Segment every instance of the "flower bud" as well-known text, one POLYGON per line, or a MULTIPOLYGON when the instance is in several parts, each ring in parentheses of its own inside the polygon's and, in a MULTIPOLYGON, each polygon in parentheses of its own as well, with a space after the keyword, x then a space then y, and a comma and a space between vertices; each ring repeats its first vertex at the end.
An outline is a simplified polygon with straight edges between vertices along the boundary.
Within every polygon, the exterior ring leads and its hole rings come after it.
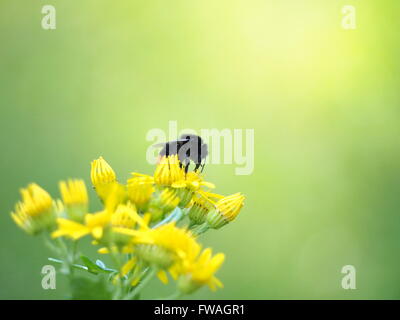
POLYGON ((160 185, 165 185, 169 186, 178 181, 183 180, 185 175, 184 170, 180 166, 178 155, 173 155, 169 156, 163 156, 157 166, 154 175, 155 182, 160 185))
POLYGON ((66 181, 61 181, 59 184, 60 192, 67 211, 68 217, 73 220, 79 222, 83 222, 84 216, 87 212, 88 208, 88 197, 87 190, 85 184, 83 180, 70 180, 66 181))
POLYGON ((176 193, 179 198, 180 198, 179 207, 184 208, 189 205, 189 204, 193 198, 194 194, 195 193, 191 190, 187 188, 179 188, 181 189, 176 189, 176 193))
POLYGON ((181 200, 176 189, 166 187, 164 188, 160 188, 155 194, 148 206, 148 210, 152 215, 152 222, 162 219, 165 214, 170 212, 177 207, 181 200))
POLYGON ((160 197, 160 201, 161 207, 164 211, 165 212, 169 212, 176 208, 180 202, 181 200, 177 193, 174 189, 165 188, 161 193, 160 197))
MULTIPOLYGON (((121 228, 132 229, 135 227, 137 220, 137 212, 135 207, 129 203, 126 205, 119 204, 115 211, 111 216, 111 226, 114 228, 121 228)), ((131 237, 125 234, 118 232, 112 232, 111 236, 110 241, 117 246, 120 247, 126 244, 130 241, 131 237)))
POLYGON ((36 184, 29 184, 27 188, 19 190, 21 191, 22 200, 16 204, 15 211, 10 214, 16 224, 28 233, 34 235, 46 230, 50 230, 55 224, 55 210, 53 201, 50 196, 46 191, 36 184))
POLYGON ((189 210, 188 212, 188 216, 191 222, 191 225, 196 225, 203 224, 206 220, 207 216, 209 212, 213 207, 212 204, 202 197, 196 199, 192 201, 192 205, 189 210))
POLYGON ((91 180, 94 187, 96 188, 100 185, 111 183, 116 181, 116 175, 114 171, 108 163, 101 157, 99 157, 99 158, 91 162, 91 180))
POLYGON ((232 195, 225 197, 217 201, 215 209, 209 212, 207 216, 207 223, 211 228, 216 229, 220 228, 229 222, 233 221, 237 216, 243 206, 244 201, 245 197, 240 193, 237 193, 232 195))
POLYGON ((135 176, 135 174, 132 178, 127 181, 127 189, 128 197, 136 206, 143 209, 150 199, 154 191, 154 179, 149 176, 135 176))
POLYGON ((143 260, 150 265, 155 266, 161 269, 168 269, 174 262, 177 256, 170 250, 161 246, 148 244, 140 244, 135 246, 135 252, 138 257, 143 260))

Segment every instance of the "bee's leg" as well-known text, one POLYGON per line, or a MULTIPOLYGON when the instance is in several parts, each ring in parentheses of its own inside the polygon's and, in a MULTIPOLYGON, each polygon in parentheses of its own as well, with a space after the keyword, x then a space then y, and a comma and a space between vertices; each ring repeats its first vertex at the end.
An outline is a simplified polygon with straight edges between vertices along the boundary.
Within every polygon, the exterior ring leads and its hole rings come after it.
POLYGON ((189 169, 190 162, 188 162, 185 166, 185 174, 187 174, 189 169))
POLYGON ((200 163, 196 163, 194 170, 196 172, 199 168, 201 165, 201 161, 200 163))
POLYGON ((200 173, 202 173, 204 169, 206 163, 206 159, 205 156, 203 160, 200 160, 199 166, 201 166, 201 170, 200 173))

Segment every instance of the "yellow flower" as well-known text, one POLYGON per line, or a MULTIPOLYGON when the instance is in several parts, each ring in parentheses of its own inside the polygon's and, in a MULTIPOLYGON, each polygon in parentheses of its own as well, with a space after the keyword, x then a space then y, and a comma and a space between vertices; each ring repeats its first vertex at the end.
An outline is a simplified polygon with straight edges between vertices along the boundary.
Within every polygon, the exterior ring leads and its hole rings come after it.
POLYGON ((85 184, 83 180, 69 180, 66 182, 62 180, 59 184, 60 190, 63 202, 67 205, 87 205, 88 201, 88 197, 86 188, 85 184))
POLYGON ((114 228, 123 229, 133 229, 137 224, 142 222, 143 220, 138 214, 136 210, 135 206, 130 203, 126 204, 127 205, 121 204, 119 205, 116 210, 111 217, 111 228, 112 226, 111 232, 108 233, 108 242, 114 244, 118 247, 121 247, 125 245, 130 241, 131 237, 117 232, 114 232, 114 228))
POLYGON ((22 202, 19 203, 27 214, 32 217, 40 215, 47 211, 51 209, 52 204, 52 200, 50 195, 43 189, 38 185, 33 183, 28 185, 27 189, 22 189, 20 190, 22 198, 22 202))
POLYGON ((196 241, 191 232, 185 229, 179 228, 173 222, 161 226, 155 229, 143 228, 139 230, 125 230, 119 229, 118 231, 125 234, 133 236, 132 242, 135 246, 135 252, 137 256, 145 261, 150 265, 154 265, 162 269, 167 269, 175 263, 188 258, 192 252, 199 251, 201 246, 196 241))
POLYGON ((137 222, 141 223, 142 219, 138 215, 134 206, 130 204, 125 205, 119 204, 114 213, 107 210, 92 214, 86 214, 84 218, 84 223, 82 224, 68 219, 62 218, 57 218, 58 229, 51 234, 53 238, 65 236, 76 240, 86 235, 90 234, 97 240, 101 240, 103 243, 119 245, 126 244, 130 239, 130 237, 124 237, 120 234, 114 234, 111 227, 122 229, 129 229, 134 227, 137 222))
POLYGON ((194 225, 203 224, 206 220, 207 215, 214 207, 206 198, 202 197, 199 197, 192 200, 190 208, 188 212, 188 216, 191 222, 192 227, 194 225))
POLYGON ((98 195, 105 204, 108 210, 114 210, 118 204, 125 200, 126 196, 126 187, 120 184, 116 180, 116 175, 114 171, 108 163, 101 157, 91 162, 91 177, 92 183, 98 195))
POLYGON ((204 181, 203 177, 198 173, 193 171, 191 171, 184 175, 183 179, 176 182, 172 184, 172 187, 177 188, 188 188, 193 191, 197 191, 202 187, 215 188, 215 185, 209 182, 204 181))
POLYGON ((30 234, 37 234, 44 230, 49 230, 55 223, 55 211, 53 207, 53 201, 50 196, 46 191, 36 184, 33 183, 28 185, 28 187, 20 190, 22 198, 22 201, 18 202, 15 207, 15 211, 10 214, 17 225, 30 234))
POLYGON ((99 157, 99 158, 91 162, 91 180, 94 187, 97 188, 98 186, 114 182, 116 181, 116 175, 114 171, 108 163, 101 157, 99 157))
POLYGON ((187 261, 183 265, 181 272, 181 276, 178 283, 178 286, 181 291, 187 294, 193 292, 199 288, 204 285, 208 285, 211 290, 215 291, 218 287, 222 287, 222 284, 214 275, 219 268, 222 264, 225 258, 224 254, 220 253, 212 257, 212 251, 210 248, 206 248, 196 259, 192 261, 187 261))
POLYGON ((206 182, 199 173, 192 171, 185 174, 182 180, 177 181, 172 184, 172 187, 177 189, 179 195, 181 199, 179 206, 182 207, 186 207, 190 202, 195 194, 205 197, 206 191, 202 190, 202 187, 211 188, 215 188, 215 185, 209 182, 206 182))
POLYGON ((171 211, 179 205, 180 199, 177 195, 175 191, 172 189, 166 188, 161 192, 160 197, 160 206, 163 208, 165 212, 169 212, 171 211))
POLYGON ((114 213, 112 214, 111 219, 111 225, 114 227, 133 229, 139 218, 136 209, 132 204, 129 203, 125 205, 121 204, 119 205, 114 213))
POLYGON ((215 205, 216 209, 210 212, 207 217, 207 222, 210 227, 216 229, 220 228, 229 222, 233 221, 237 216, 243 206, 245 197, 241 193, 237 193, 232 195, 225 197, 217 201, 215 205))
POLYGON ((190 202, 195 194, 201 195, 204 197, 206 193, 202 188, 204 187, 209 188, 215 188, 214 184, 204 181, 203 177, 198 173, 193 171, 186 173, 180 166, 178 155, 172 155, 167 157, 163 156, 157 166, 154 176, 154 180, 158 185, 171 187, 177 189, 176 195, 180 198, 179 207, 186 207, 190 202))
POLYGON ((60 192, 64 203, 67 209, 68 215, 70 218, 76 221, 82 222, 84 216, 87 212, 88 206, 88 197, 87 190, 85 184, 83 180, 69 180, 66 182, 62 180, 59 184, 60 192))
POLYGON ((164 217, 164 215, 170 212, 178 206, 182 199, 178 196, 178 192, 174 189, 169 187, 159 187, 150 201, 146 208, 149 213, 151 213, 151 218, 152 222, 158 221, 164 217))
POLYGON ((177 155, 172 155, 170 156, 163 156, 160 161, 156 168, 154 175, 154 179, 157 184, 161 185, 165 185, 169 186, 176 182, 184 179, 185 174, 184 170, 180 166, 180 162, 177 155))
POLYGON ((243 205, 245 197, 241 193, 237 193, 232 195, 231 195, 219 200, 216 204, 217 209, 224 217, 226 219, 229 221, 233 221, 239 213, 243 205))
POLYGON ((51 236, 54 238, 60 237, 62 236, 66 236, 74 240, 76 240, 90 233, 90 231, 88 227, 84 225, 74 221, 68 219, 62 218, 58 218, 57 220, 58 228, 57 230, 53 232, 51 236))
POLYGON ((127 191, 129 199, 139 207, 143 207, 150 200, 152 195, 154 191, 154 178, 150 176, 144 175, 140 175, 136 173, 133 173, 133 177, 127 181, 127 191))
POLYGON ((105 209, 111 212, 114 211, 119 204, 126 202, 127 198, 127 191, 125 186, 117 182, 112 182, 112 183, 100 185, 95 189, 97 193, 102 200, 105 206, 105 209))
POLYGON ((86 214, 84 218, 84 224, 79 223, 68 219, 62 218, 57 218, 58 229, 51 234, 53 238, 64 236, 68 237, 74 240, 76 240, 86 235, 91 234, 96 239, 100 239, 103 235, 103 229, 109 224, 111 217, 110 213, 106 211, 102 211, 94 214, 86 214))

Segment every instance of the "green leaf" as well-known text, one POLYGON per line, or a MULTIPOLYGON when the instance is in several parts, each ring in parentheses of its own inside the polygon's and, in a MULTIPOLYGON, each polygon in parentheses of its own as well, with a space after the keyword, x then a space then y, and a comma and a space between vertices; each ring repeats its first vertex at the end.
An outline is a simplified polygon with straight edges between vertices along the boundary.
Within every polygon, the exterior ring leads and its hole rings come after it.
MULTIPOLYGON (((110 273, 114 271, 114 270, 106 268, 105 266, 102 262, 99 264, 93 262, 87 257, 83 255, 82 254, 81 259, 84 264, 88 269, 88 273, 89 272, 93 274, 106 273, 110 273)), ((96 260, 99 261, 101 260, 96 260)))
POLYGON ((103 261, 102 261, 98 259, 97 259, 95 263, 96 263, 96 266, 97 264, 100 268, 105 269, 106 269, 106 267, 103 261))
POLYGON ((71 284, 72 298, 74 300, 109 300, 112 298, 112 294, 109 283, 105 281, 104 277, 97 277, 93 280, 83 277, 76 277, 71 280, 71 284))
POLYGON ((111 269, 107 267, 106 266, 104 262, 98 259, 96 261, 96 265, 103 269, 103 271, 105 271, 109 273, 117 272, 115 271, 117 270, 111 269))
MULTIPOLYGON (((65 263, 61 260, 57 259, 50 257, 49 256, 48 260, 55 263, 63 265, 65 263)), ((73 264, 72 267, 76 269, 82 270, 86 270, 86 272, 88 268, 85 266, 80 265, 76 264, 73 264)))

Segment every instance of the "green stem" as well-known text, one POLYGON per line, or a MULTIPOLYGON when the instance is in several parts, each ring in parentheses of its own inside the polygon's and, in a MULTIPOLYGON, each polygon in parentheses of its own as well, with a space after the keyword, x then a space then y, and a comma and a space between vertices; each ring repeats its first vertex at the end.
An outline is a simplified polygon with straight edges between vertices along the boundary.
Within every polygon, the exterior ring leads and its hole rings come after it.
POLYGON ((75 263, 76 255, 77 251, 78 243, 79 240, 75 240, 77 241, 73 241, 70 247, 69 249, 68 247, 68 254, 70 273, 72 277, 74 271, 74 267, 73 267, 75 263))
MULTIPOLYGON (((77 264, 72 264, 72 267, 76 269, 88 271, 88 268, 85 266, 77 264)), ((61 260, 49 257, 48 260, 55 263, 61 264, 65 264, 65 262, 61 260)))
POLYGON ((61 258, 61 259, 57 261, 53 261, 53 262, 57 262, 62 264, 62 269, 60 270, 65 272, 69 277, 71 274, 72 264, 68 248, 65 243, 61 238, 57 238, 54 242, 51 242, 49 238, 45 236, 45 242, 48 247, 59 257, 61 258))
POLYGON ((192 230, 192 233, 197 236, 205 232, 209 229, 210 229, 210 226, 206 223, 203 224, 196 227, 192 230))
POLYGON ((183 214, 182 210, 181 209, 177 207, 165 218, 153 227, 153 228, 157 228, 163 225, 173 221, 178 221, 182 218, 183 214))
POLYGON ((155 275, 157 273, 157 269, 155 268, 151 268, 150 270, 133 290, 127 294, 124 298, 124 300, 131 300, 144 288, 155 275))
POLYGON ((136 268, 131 274, 126 281, 128 285, 129 286, 130 286, 129 290, 128 290, 129 292, 134 289, 131 285, 132 281, 136 278, 139 277, 139 279, 143 278, 149 271, 150 269, 148 266, 146 269, 142 271, 140 275, 137 274, 140 272, 139 269, 136 268))
POLYGON ((198 225, 196 222, 190 221, 189 226, 188 224, 188 229, 192 230, 196 228, 198 225))
POLYGON ((44 234, 43 239, 46 246, 53 252, 58 256, 61 254, 60 249, 60 248, 54 245, 54 244, 49 238, 47 234, 44 234))
POLYGON ((112 246, 110 246, 109 251, 110 249, 111 257, 119 273, 118 282, 118 286, 113 295, 112 299, 114 300, 118 300, 121 295, 123 294, 124 288, 124 282, 120 274, 122 266, 121 255, 119 252, 115 252, 112 248, 112 246))

